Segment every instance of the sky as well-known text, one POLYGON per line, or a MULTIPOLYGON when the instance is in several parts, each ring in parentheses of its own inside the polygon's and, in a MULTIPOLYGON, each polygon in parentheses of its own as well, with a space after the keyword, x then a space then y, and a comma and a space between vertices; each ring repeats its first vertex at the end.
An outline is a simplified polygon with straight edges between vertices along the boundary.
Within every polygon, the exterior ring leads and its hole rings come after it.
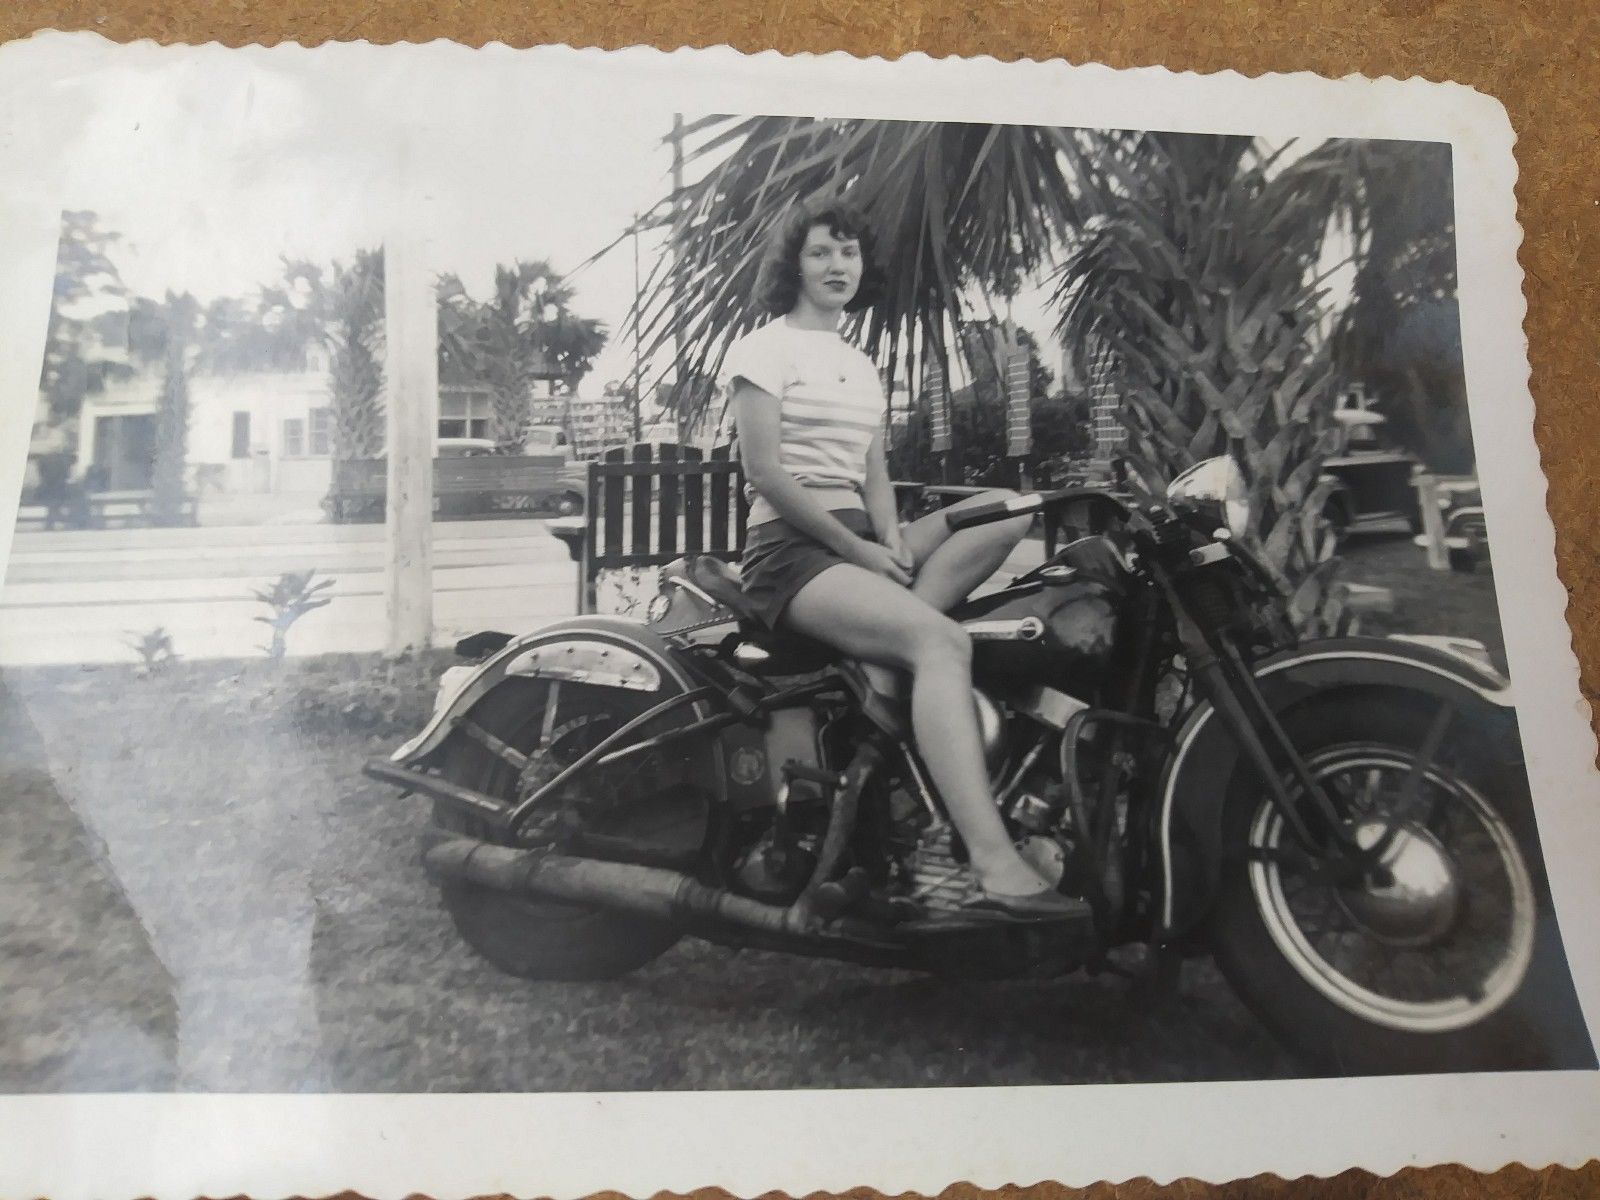
MULTIPOLYGON (((237 62, 162 72, 125 72, 89 83, 101 93, 82 129, 63 205, 91 209, 124 238, 113 253, 125 284, 139 295, 188 290, 203 300, 223 295, 246 296, 280 276, 280 257, 301 257, 324 263, 382 242, 396 222, 394 207, 383 202, 400 174, 427 214, 429 262, 460 275, 470 294, 486 296, 496 264, 544 256, 565 272, 609 243, 667 189, 671 155, 660 142, 672 115, 601 94, 530 105, 501 115, 514 137, 473 137, 474 97, 433 96, 410 163, 397 165, 398 153, 386 140, 400 120, 370 121, 307 81, 256 68, 240 80, 237 62)), ((617 337, 634 294, 632 246, 625 244, 574 278, 576 312, 605 321, 614 336, 583 389, 594 390, 631 369, 631 345, 617 337)), ((645 244, 643 268, 656 248, 645 244)))
MULTIPOLYGON (((306 68, 303 60, 194 55, 96 72, 68 83, 79 106, 62 206, 92 209, 125 238, 113 253, 127 287, 144 296, 187 291, 202 299, 248 295, 279 277, 282 256, 326 262, 380 242, 408 223, 427 232, 426 257, 436 270, 457 273, 471 295, 486 297, 496 263, 547 257, 559 271, 570 271, 612 241, 669 189, 671 108, 609 64, 564 74, 556 87, 532 73, 458 70, 445 87, 369 70, 355 85, 336 70, 306 68)), ((633 246, 627 241, 571 277, 576 313, 603 321, 613 336, 580 389, 590 396, 632 372, 634 348, 623 327, 635 294, 633 246)), ((1049 346, 1048 290, 1035 286, 1014 299, 1012 317, 1049 346)), ((641 237, 641 272, 647 277, 661 244, 641 237)), ((1046 349, 1045 363, 1059 371, 1060 349, 1046 349)))
MULTIPOLYGON (((548 257, 559 271, 571 271, 618 236, 669 189, 671 112, 642 93, 601 76, 555 93, 498 83, 499 91, 441 89, 423 97, 406 95, 404 81, 378 81, 367 104, 351 103, 350 90, 303 72, 276 72, 267 65, 200 59, 162 69, 116 70, 78 81, 85 117, 78 130, 62 206, 91 209, 124 238, 112 252, 125 284, 138 295, 188 291, 201 299, 248 295, 279 277, 282 256, 325 263, 382 242, 397 223, 397 210, 384 196, 413 195, 429 235, 428 258, 437 270, 458 273, 470 294, 486 297, 496 263, 548 257), (408 126, 412 151, 402 157, 395 131, 408 126)), ((633 247, 626 241, 571 277, 576 313, 603 320, 613 336, 580 389, 590 395, 633 370, 633 345, 623 330, 635 289, 633 247)), ((1050 325, 1040 293, 1029 291, 1013 302, 1018 323, 1044 336, 1050 325)), ((640 271, 647 277, 661 243, 641 237, 640 271)))

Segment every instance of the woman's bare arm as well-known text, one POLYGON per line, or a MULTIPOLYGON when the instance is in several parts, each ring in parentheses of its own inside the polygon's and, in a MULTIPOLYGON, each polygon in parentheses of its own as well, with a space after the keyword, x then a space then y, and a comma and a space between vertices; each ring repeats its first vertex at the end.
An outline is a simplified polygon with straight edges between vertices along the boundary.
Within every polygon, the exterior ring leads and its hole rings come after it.
POLYGON ((779 454, 781 444, 780 405, 778 399, 743 378, 736 383, 733 398, 743 467, 748 481, 782 519, 849 561, 909 586, 911 573, 897 563, 889 549, 855 535, 829 513, 813 494, 781 466, 779 454))
POLYGON ((897 558, 908 571, 913 568, 913 559, 904 546, 894 490, 887 467, 883 435, 879 434, 872 442, 868 452, 863 496, 866 509, 881 543, 895 553, 897 558))

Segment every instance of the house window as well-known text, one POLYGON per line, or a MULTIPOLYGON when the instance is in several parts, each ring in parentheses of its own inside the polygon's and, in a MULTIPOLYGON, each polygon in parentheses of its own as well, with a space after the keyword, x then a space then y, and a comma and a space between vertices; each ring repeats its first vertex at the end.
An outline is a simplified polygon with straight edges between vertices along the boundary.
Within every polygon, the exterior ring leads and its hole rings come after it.
POLYGON ((327 456, 331 454, 331 435, 332 429, 331 410, 328 406, 309 409, 309 440, 308 453, 313 456, 327 456))
POLYGON ((297 418, 283 420, 282 456, 287 457, 302 457, 305 453, 305 420, 297 418))
POLYGON ((485 393, 446 393, 440 396, 440 418, 438 422, 438 437, 443 438, 486 438, 490 437, 491 419, 490 397, 485 393))
POLYGON ((231 458, 237 460, 248 458, 250 453, 250 413, 246 411, 234 411, 232 417, 231 458))

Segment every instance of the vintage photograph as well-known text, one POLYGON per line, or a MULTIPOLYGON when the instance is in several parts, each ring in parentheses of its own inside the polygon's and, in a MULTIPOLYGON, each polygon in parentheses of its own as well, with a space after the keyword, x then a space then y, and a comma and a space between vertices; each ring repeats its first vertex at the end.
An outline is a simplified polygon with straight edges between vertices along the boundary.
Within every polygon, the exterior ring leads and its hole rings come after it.
POLYGON ((218 51, 69 82, 85 117, 63 174, 37 389, 0 400, 32 414, 0 604, 0 1093, 499 1093, 997 1087, 1593 1070, 1597 1062, 1564 941, 1546 858, 1552 831, 1527 769, 1524 693, 1507 651, 1503 538, 1478 482, 1481 412, 1502 402, 1468 376, 1458 272, 1458 155, 1449 140, 981 121, 691 107, 602 69, 435 97, 397 138, 326 69, 289 71, 218 51))

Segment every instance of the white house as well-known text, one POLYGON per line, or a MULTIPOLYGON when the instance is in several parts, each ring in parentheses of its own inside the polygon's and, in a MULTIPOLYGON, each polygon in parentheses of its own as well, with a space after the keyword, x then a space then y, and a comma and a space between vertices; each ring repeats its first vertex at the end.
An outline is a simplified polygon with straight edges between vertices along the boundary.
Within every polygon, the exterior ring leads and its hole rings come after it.
MULTIPOLYGON (((332 414, 326 353, 316 348, 308 352, 307 370, 293 372, 194 373, 189 378, 191 416, 188 445, 189 483, 198 492, 249 492, 320 498, 328 489, 331 476, 332 414)), ((78 423, 77 463, 80 471, 95 470, 99 487, 112 490, 149 488, 162 372, 152 367, 124 380, 109 382, 102 392, 85 398, 78 423)))

